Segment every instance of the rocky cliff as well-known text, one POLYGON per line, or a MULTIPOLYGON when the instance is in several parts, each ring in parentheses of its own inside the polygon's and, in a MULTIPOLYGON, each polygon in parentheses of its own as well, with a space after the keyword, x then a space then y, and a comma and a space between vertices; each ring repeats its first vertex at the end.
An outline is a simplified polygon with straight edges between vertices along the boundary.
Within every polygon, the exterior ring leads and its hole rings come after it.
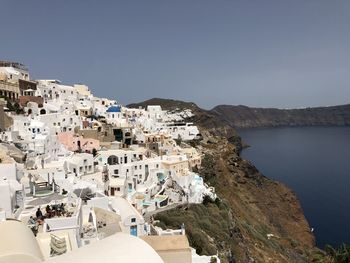
POLYGON ((338 106, 297 109, 286 109, 264 108, 252 108, 245 106, 241 106, 221 105, 217 106, 210 111, 213 114, 218 116, 222 120, 237 128, 275 127, 284 126, 339 126, 350 125, 350 104, 338 106))
POLYGON ((208 200, 200 205, 192 205, 167 211, 157 215, 156 219, 160 219, 160 226, 165 228, 172 227, 179 227, 184 221, 191 245, 196 248, 198 253, 205 254, 214 254, 217 250, 223 262, 311 262, 316 253, 322 256, 322 252, 315 248, 314 237, 304 216, 299 202, 296 196, 289 188, 262 175, 253 164, 241 158, 239 154, 241 147, 240 139, 230 120, 218 117, 219 109, 210 111, 202 110, 193 103, 159 99, 153 99, 142 103, 130 105, 134 107, 159 104, 166 110, 185 109, 191 109, 195 115, 190 120, 199 126, 204 139, 195 146, 204 154, 203 165, 200 173, 208 184, 214 187, 220 199, 213 201, 208 200))
POLYGON ((297 109, 258 108, 249 107, 240 105, 239 106, 229 105, 219 105, 210 110, 204 110, 199 108, 195 103, 164 99, 154 98, 140 103, 127 105, 133 107, 152 105, 161 105, 164 109, 171 110, 186 108, 191 109, 196 115, 197 121, 204 122, 207 128, 213 128, 218 124, 233 128, 246 128, 269 127, 294 126, 345 126, 350 125, 350 104, 327 107, 320 107, 297 109))

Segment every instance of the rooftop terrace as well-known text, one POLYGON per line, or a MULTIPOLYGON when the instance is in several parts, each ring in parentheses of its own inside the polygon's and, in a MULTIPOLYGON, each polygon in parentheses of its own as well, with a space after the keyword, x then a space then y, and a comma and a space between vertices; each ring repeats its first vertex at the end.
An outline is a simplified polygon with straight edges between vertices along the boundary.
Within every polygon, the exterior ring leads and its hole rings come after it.
POLYGON ((28 70, 26 66, 23 64, 17 62, 5 61, 0 61, 0 67, 11 67, 16 68, 18 69, 27 71, 28 70))

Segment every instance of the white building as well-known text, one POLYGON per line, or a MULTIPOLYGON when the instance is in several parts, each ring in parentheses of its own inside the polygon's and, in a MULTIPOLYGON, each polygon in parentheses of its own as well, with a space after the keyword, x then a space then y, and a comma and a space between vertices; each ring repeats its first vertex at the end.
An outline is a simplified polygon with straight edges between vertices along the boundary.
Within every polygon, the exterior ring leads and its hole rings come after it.
POLYGON ((114 210, 121 216, 121 222, 124 229, 126 233, 129 233, 130 235, 137 236, 141 236, 145 234, 145 222, 143 218, 138 212, 126 199, 119 197, 115 197, 111 199, 111 205, 114 210))
POLYGON ((77 153, 66 159, 65 163, 66 171, 74 174, 79 177, 85 175, 94 173, 94 162, 93 155, 88 153, 77 153))
POLYGON ((19 79, 30 81, 29 71, 22 64, 14 62, 5 62, 1 61, 0 64, 0 74, 5 75, 8 82, 18 83, 19 79))
POLYGON ((123 116, 123 114, 121 110, 121 107, 117 105, 112 105, 114 106, 110 106, 106 111, 105 116, 108 124, 109 123, 114 124, 118 126, 125 126, 127 125, 127 121, 123 116))
POLYGON ((59 80, 38 80, 37 79, 38 83, 37 89, 38 88, 36 95, 38 96, 42 96, 46 101, 51 100, 59 100, 64 101, 62 100, 71 101, 76 101, 78 98, 78 92, 73 86, 63 85, 61 84, 59 80))
POLYGON ((193 123, 171 123, 166 125, 168 126, 166 127, 167 131, 171 134, 174 139, 181 139, 185 141, 194 140, 194 139, 198 139, 200 135, 200 133, 197 126, 193 125, 193 123))
POLYGON ((5 211, 5 216, 10 218, 14 216, 15 212, 19 211, 23 207, 24 197, 24 189, 22 185, 18 181, 19 178, 18 171, 19 168, 17 164, 12 158, 8 157, 8 153, 1 148, 0 157, 1 161, 0 166, 0 176, 1 174, 0 183, 0 211, 5 211))
POLYGON ((99 164, 100 169, 102 169, 104 165, 107 165, 109 180, 109 191, 111 196, 125 196, 140 191, 145 191, 144 185, 147 184, 150 188, 148 194, 153 193, 155 185, 159 182, 155 180, 157 173, 162 172, 161 167, 161 162, 160 158, 146 158, 144 147, 138 150, 114 150, 100 151, 96 159, 99 164))
POLYGON ((67 110, 66 110, 59 113, 54 113, 41 115, 37 118, 46 124, 52 132, 54 134, 61 132, 72 131, 74 131, 75 126, 80 128, 82 124, 82 122, 79 116, 72 114, 67 110))

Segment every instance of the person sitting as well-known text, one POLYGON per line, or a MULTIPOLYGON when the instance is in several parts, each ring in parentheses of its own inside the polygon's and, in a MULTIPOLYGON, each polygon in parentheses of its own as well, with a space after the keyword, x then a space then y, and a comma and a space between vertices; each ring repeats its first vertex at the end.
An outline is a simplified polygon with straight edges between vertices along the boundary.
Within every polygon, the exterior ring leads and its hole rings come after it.
POLYGON ((59 207, 62 214, 66 211, 65 210, 64 205, 65 207, 64 203, 61 203, 59 207))
POLYGON ((47 217, 51 218, 52 216, 52 212, 53 212, 50 206, 48 204, 46 207, 46 211, 47 217))
POLYGON ((32 217, 34 216, 30 216, 29 220, 28 221, 28 225, 32 231, 35 236, 36 236, 38 231, 38 227, 36 222, 34 218, 32 217))
POLYGON ((36 215, 37 219, 42 220, 43 219, 43 215, 41 210, 40 207, 39 207, 36 212, 36 215))
POLYGON ((29 220, 28 221, 28 225, 31 225, 32 226, 36 224, 36 222, 34 218, 32 217, 34 216, 30 216, 29 220))

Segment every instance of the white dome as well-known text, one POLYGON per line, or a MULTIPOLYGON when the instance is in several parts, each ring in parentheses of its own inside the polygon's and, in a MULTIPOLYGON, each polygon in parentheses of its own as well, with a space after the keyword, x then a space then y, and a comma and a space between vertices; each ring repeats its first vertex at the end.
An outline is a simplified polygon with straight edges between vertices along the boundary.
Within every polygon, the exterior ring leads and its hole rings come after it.
POLYGON ((14 262, 33 263, 37 263, 42 262, 43 258, 41 251, 35 237, 32 232, 24 223, 17 221, 12 220, 8 220, 0 223, 0 262, 14 262))
POLYGON ((93 263, 100 263, 131 262, 136 263, 140 262, 147 263, 163 263, 163 261, 153 248, 141 239, 124 233, 118 233, 102 240, 72 251, 71 252, 48 260, 47 263, 72 263, 76 262, 93 263))
POLYGON ((43 257, 38 244, 31 230, 20 221, 5 221, 0 223, 0 262, 41 263, 39 262, 56 263, 73 263, 77 262, 92 263, 100 263, 125 262, 164 263, 161 258, 153 248, 141 239, 124 233, 118 233, 102 240, 74 250, 63 255, 48 259, 47 261, 43 261, 43 257))

